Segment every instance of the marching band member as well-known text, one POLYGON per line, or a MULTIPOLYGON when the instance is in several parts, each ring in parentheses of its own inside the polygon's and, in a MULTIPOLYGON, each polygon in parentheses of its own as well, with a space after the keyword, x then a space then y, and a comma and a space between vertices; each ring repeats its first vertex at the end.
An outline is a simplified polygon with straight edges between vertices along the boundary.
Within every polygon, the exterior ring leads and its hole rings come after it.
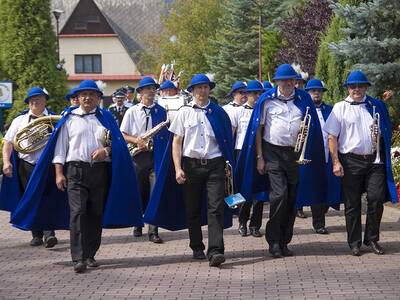
MULTIPOLYGON (((24 102, 29 105, 29 110, 26 110, 14 119, 4 138, 3 153, 3 172, 5 176, 3 180, 0 205, 2 209, 9 211, 13 213, 22 195, 26 188, 36 164, 41 156, 43 149, 37 150, 29 154, 18 153, 18 161, 14 153, 15 151, 13 145, 14 139, 18 131, 27 125, 32 121, 42 116, 46 116, 50 114, 46 107, 46 103, 50 96, 41 87, 32 87, 28 92, 24 102)), ((57 243, 57 239, 53 230, 32 230, 32 239, 30 243, 31 246, 39 246, 43 244, 43 237, 45 248, 53 248, 57 243)))
POLYGON ((52 227, 58 229, 70 229, 70 237, 71 255, 75 272, 80 273, 85 271, 87 266, 94 267, 98 266, 95 256, 101 242, 102 228, 113 228, 139 226, 143 225, 136 178, 131 159, 124 140, 111 114, 99 107, 102 92, 93 80, 83 80, 75 90, 79 98, 80 107, 70 107, 58 122, 53 133, 48 141, 42 156, 32 175, 34 179, 29 182, 25 193, 11 219, 11 223, 19 228, 26 229, 38 227, 52 227), (44 186, 50 175, 50 171, 55 169, 56 173, 56 186, 44 186), (47 207, 52 213, 49 218, 42 218, 47 207), (106 130, 110 131, 111 147, 105 137, 106 130))
MULTIPOLYGON (((245 91, 247 99, 246 103, 238 109, 236 116, 237 121, 234 122, 237 124, 237 130, 235 144, 235 156, 238 157, 243 145, 243 143, 253 109, 259 96, 264 92, 264 86, 257 80, 252 80, 247 83, 245 91)), ((260 237, 263 235, 259 232, 262 223, 263 205, 262 201, 253 200, 253 199, 242 204, 239 211, 239 234, 242 236, 247 236, 247 223, 250 219, 249 229, 250 233, 253 237, 260 237), (253 206, 251 218, 250 217, 250 211, 253 206)))
POLYGON ((276 258, 294 255, 286 246, 291 242, 296 212, 296 207, 318 203, 322 198, 325 186, 325 175, 322 135, 316 111, 310 96, 305 91, 295 88, 295 81, 297 74, 290 65, 285 64, 278 67, 273 78, 277 86, 264 93, 257 101, 244 141, 245 148, 242 148, 236 168, 236 179, 239 185, 239 191, 246 199, 256 192, 261 178, 263 184, 262 188, 269 191, 270 211, 269 220, 266 226, 266 239, 269 245, 269 251, 272 257, 276 258), (299 131, 301 138, 301 148, 305 151, 304 158, 312 161, 300 168, 298 162, 299 154, 294 151, 299 131), (300 130, 303 121, 310 116, 310 124, 306 135, 300 130), (261 175, 267 174, 269 183, 261 175))
POLYGON ((179 91, 179 90, 172 81, 168 80, 166 80, 161 84, 159 89, 161 98, 162 97, 172 97, 177 95, 179 91))
POLYGON ((364 244, 372 249, 374 253, 380 255, 385 253, 382 247, 378 244, 380 224, 383 212, 383 202, 390 200, 397 203, 397 195, 392 173, 390 152, 391 140, 391 129, 390 118, 385 103, 366 94, 367 89, 371 85, 364 73, 360 71, 355 71, 350 73, 344 85, 349 93, 346 99, 335 104, 331 113, 325 124, 324 129, 328 134, 329 148, 333 162, 333 171, 335 175, 341 177, 342 184, 348 242, 353 256, 361 256, 360 248, 362 241, 361 212, 361 195, 366 189, 367 195, 367 217, 364 236, 364 244))
MULTIPOLYGON (((143 213, 146 209, 155 181, 159 164, 162 154, 165 150, 168 136, 168 131, 165 129, 158 139, 159 143, 154 144, 154 152, 147 148, 145 141, 140 137, 161 122, 166 120, 166 110, 154 102, 156 91, 160 86, 150 77, 145 77, 139 83, 137 91, 140 95, 140 103, 133 106, 127 111, 122 121, 120 128, 127 143, 136 144, 142 151, 133 158, 139 183, 139 189, 141 194, 143 213)), ((154 243, 161 243, 163 242, 158 233, 158 227, 149 224, 148 234, 149 240, 154 243)), ((133 234, 136 238, 142 236, 142 227, 135 227, 133 234)))
POLYGON ((75 93, 75 89, 73 88, 66 94, 65 98, 69 103, 70 101, 70 106, 79 106, 79 100, 77 94, 75 93))
POLYGON ((120 126, 122 122, 123 118, 125 114, 128 109, 128 107, 124 105, 124 100, 126 96, 124 92, 121 90, 117 90, 117 91, 113 93, 112 98, 113 102, 114 102, 108 109, 113 116, 116 121, 118 126, 120 126))
POLYGON ((124 103, 125 106, 129 108, 135 104, 134 93, 135 93, 135 89, 133 87, 129 86, 126 87, 121 90, 125 93, 126 97, 124 103))
POLYGON ((237 119, 235 115, 240 107, 246 102, 246 95, 245 91, 246 87, 246 83, 241 81, 238 81, 233 84, 229 93, 228 92, 228 97, 232 97, 233 101, 230 102, 222 107, 228 115, 231 121, 234 132, 237 128, 237 123, 234 121, 237 119))
POLYGON ((193 101, 179 110, 169 129, 175 136, 170 140, 162 161, 160 170, 149 205, 144 216, 146 222, 153 223, 169 230, 178 230, 189 228, 190 246, 193 251, 193 259, 205 259, 204 248, 201 226, 208 223, 208 246, 207 255, 210 266, 218 266, 225 261, 224 252, 223 229, 232 226, 232 214, 228 209, 224 209, 225 162, 234 163, 233 156, 232 129, 229 118, 223 109, 209 99, 210 90, 216 86, 205 74, 195 74, 187 90, 193 94, 193 101), (171 154, 173 159, 173 165, 171 159, 171 154))
MULTIPOLYGON (((332 160, 330 159, 328 143, 328 134, 324 131, 322 131, 324 142, 325 158, 327 170, 327 176, 328 182, 327 184, 326 203, 315 204, 311 206, 313 228, 317 234, 329 234, 325 226, 325 215, 329 208, 328 204, 338 204, 340 201, 340 182, 336 176, 334 176, 332 169, 332 160)), ((323 94, 326 90, 326 89, 321 81, 317 79, 312 79, 307 82, 305 89, 310 95, 315 105, 321 127, 323 127, 328 117, 332 110, 332 106, 328 105, 323 102, 323 94)))

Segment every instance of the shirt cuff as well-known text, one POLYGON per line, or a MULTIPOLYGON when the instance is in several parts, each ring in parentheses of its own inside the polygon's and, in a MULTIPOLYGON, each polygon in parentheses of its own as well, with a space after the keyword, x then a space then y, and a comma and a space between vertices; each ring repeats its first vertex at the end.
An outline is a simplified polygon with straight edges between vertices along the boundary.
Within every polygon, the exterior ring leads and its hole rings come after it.
POLYGON ((52 163, 55 164, 60 164, 64 165, 65 163, 65 158, 61 156, 54 156, 52 163))

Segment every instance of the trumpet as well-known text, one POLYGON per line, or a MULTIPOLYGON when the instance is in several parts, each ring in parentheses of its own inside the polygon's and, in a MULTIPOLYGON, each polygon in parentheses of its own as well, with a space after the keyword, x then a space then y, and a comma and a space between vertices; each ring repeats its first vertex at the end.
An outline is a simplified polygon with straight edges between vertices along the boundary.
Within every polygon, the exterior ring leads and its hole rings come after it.
POLYGON ((31 122, 17 132, 13 142, 14 148, 17 152, 24 154, 32 153, 41 149, 45 146, 48 140, 54 129, 55 124, 61 119, 62 115, 51 115, 40 117, 31 122))
POLYGON ((309 113, 310 106, 307 106, 305 115, 301 123, 300 122, 300 127, 295 146, 294 152, 300 152, 300 156, 298 160, 296 162, 301 165, 303 165, 307 164, 312 161, 308 159, 305 159, 305 152, 307 144, 308 137, 310 125, 311 125, 311 116, 309 113))
POLYGON ((376 110, 376 106, 373 106, 373 121, 371 127, 370 125, 372 143, 373 147, 373 151, 376 151, 376 156, 374 161, 373 164, 382 164, 383 162, 381 161, 380 152, 380 142, 381 138, 380 123, 380 115, 376 110))
MULTIPOLYGON (((153 128, 149 130, 144 134, 140 137, 144 140, 147 150, 151 151, 153 150, 153 138, 160 130, 168 125, 170 121, 168 119, 165 121, 160 123, 153 128)), ((129 151, 132 157, 133 157, 145 150, 144 149, 140 149, 136 144, 129 143, 128 146, 129 151)))

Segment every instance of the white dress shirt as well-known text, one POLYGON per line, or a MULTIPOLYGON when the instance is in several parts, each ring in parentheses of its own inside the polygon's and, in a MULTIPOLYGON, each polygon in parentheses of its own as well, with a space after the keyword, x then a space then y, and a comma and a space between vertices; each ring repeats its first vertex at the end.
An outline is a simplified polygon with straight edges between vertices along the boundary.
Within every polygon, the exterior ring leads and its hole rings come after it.
POLYGON ((141 136, 149 130, 152 129, 152 120, 150 110, 155 105, 154 102, 151 106, 147 107, 141 103, 138 103, 127 110, 124 116, 120 126, 120 130, 125 133, 131 136, 141 136), (147 123, 147 128, 146 126, 147 123))
POLYGON ((253 110, 254 109, 247 104, 243 105, 245 106, 241 106, 237 113, 237 125, 238 123, 237 129, 235 145, 235 149, 240 150, 242 149, 243 144, 249 123, 253 110))
MULTIPOLYGON (((43 113, 39 116, 35 116, 31 111, 23 115, 21 115, 15 118, 12 122, 4 137, 4 140, 13 143, 16 135, 18 131, 19 130, 29 124, 29 123, 34 120, 31 118, 36 118, 41 116, 45 116, 49 115, 49 114, 46 108, 43 113)), ((36 164, 36 163, 39 159, 44 149, 44 148, 41 149, 36 151, 32 153, 26 154, 18 153, 18 157, 31 164, 36 164)), ((27 143, 23 143, 20 145, 25 146, 26 144, 27 143)))
POLYGON ((125 100, 124 103, 125 106, 129 108, 133 106, 134 106, 133 102, 131 102, 127 100, 125 100))
MULTIPOLYGON (((276 98, 267 101, 264 103, 263 112, 261 119, 261 124, 264 124, 264 132, 263 139, 270 144, 281 146, 295 146, 300 126, 303 116, 301 110, 294 104, 294 100, 289 101, 285 103, 276 98)), ((285 99, 294 99, 294 92, 293 94, 285 99)), ((283 98, 283 97, 278 88, 278 97, 283 98)))
POLYGON ((361 155, 366 155, 373 154, 373 150, 370 126, 372 125, 373 119, 371 115, 368 111, 365 104, 355 105, 351 105, 352 99, 348 96, 345 101, 341 101, 335 104, 332 111, 325 124, 324 131, 338 138, 338 151, 343 154, 350 153, 361 155))
POLYGON ((328 134, 323 130, 324 124, 325 126, 325 121, 322 114, 321 107, 316 107, 316 109, 318 116, 321 128, 324 144, 325 156, 326 162, 328 162, 329 156, 328 138, 328 134))
POLYGON ((198 159, 210 159, 221 156, 223 155, 220 150, 213 130, 210 123, 207 118, 205 109, 208 105, 202 108, 198 108, 192 107, 196 104, 193 100, 188 106, 185 106, 180 109, 169 127, 169 131, 183 138, 183 156, 198 159))
POLYGON ((238 122, 237 124, 238 119, 237 118, 237 114, 240 109, 242 106, 234 102, 231 102, 223 106, 222 107, 228 115, 231 121, 232 127, 237 128, 238 126, 238 122))
MULTIPOLYGON (((78 161, 92 163, 92 153, 98 149, 104 147, 104 140, 106 128, 102 126, 100 122, 95 115, 96 108, 88 114, 86 113, 79 107, 73 111, 60 129, 57 140, 54 153, 53 163, 57 163, 64 164, 65 162, 78 161)), ((108 156, 105 161, 110 161, 108 156)))

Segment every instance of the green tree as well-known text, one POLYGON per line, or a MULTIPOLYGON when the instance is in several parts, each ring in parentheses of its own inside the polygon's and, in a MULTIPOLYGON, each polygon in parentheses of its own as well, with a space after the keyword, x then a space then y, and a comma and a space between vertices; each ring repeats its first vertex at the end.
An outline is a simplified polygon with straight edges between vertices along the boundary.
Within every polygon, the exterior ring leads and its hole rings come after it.
MULTIPOLYGON (((330 44, 330 49, 341 59, 353 69, 361 69, 366 72, 372 84, 369 92, 374 96, 381 97, 384 91, 388 89, 394 90, 397 94, 400 90, 400 16, 400 2, 396 0, 375 0, 355 6, 338 4, 333 5, 336 15, 342 18, 346 21, 346 25, 343 30, 344 38, 338 42, 330 44)), ((400 120, 400 105, 396 102, 389 102, 390 113, 397 124, 400 120)))
POLYGON ((0 0, 0 46, 0 67, 4 79, 11 79, 19 85, 19 89, 14 96, 14 106, 8 113, 7 122, 10 122, 15 115, 26 107, 23 101, 25 95, 28 88, 37 85, 45 87, 51 96, 51 100, 49 100, 48 107, 58 114, 66 105, 66 103, 63 97, 66 91, 66 75, 64 71, 57 71, 56 66, 58 60, 56 52, 56 37, 51 23, 50 4, 50 0, 0 0))
MULTIPOLYGON (((334 55, 329 48, 329 43, 340 41, 344 36, 342 30, 347 22, 339 16, 335 15, 332 19, 327 29, 325 34, 322 38, 319 47, 315 73, 317 78, 321 79, 325 84, 328 90, 324 94, 324 100, 329 103, 334 103, 343 99, 346 94, 346 90, 341 87, 347 76, 350 67, 345 62, 343 59, 334 55)), ((366 1, 360 0, 339 0, 339 3, 344 4, 358 5, 366 1)))

